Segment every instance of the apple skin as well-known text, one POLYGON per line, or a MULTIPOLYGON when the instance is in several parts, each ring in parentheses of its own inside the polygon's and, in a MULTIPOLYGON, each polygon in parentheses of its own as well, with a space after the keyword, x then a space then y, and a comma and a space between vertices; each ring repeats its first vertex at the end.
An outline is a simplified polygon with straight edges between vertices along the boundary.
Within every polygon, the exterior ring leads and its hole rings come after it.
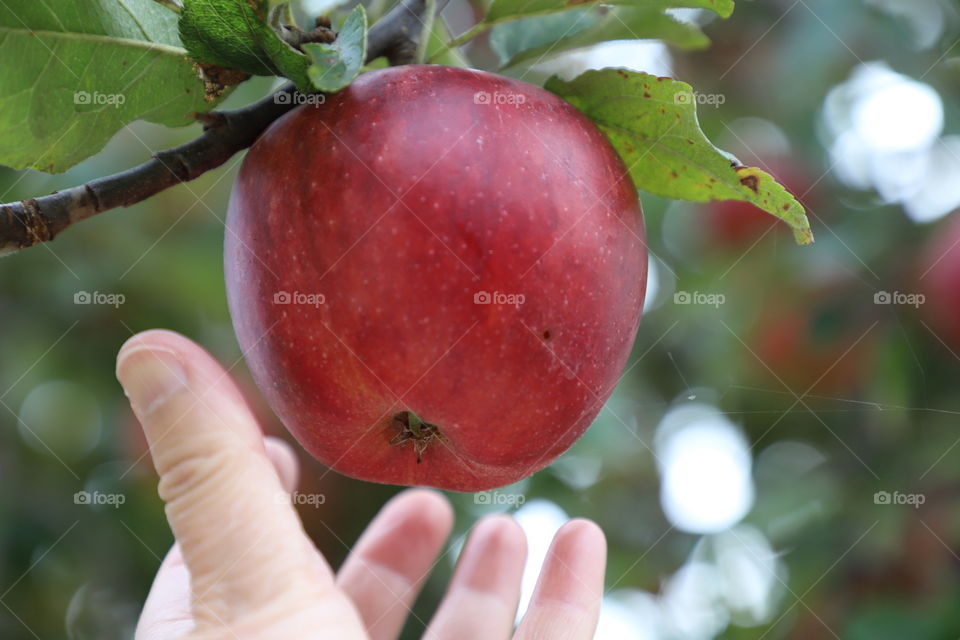
POLYGON ((225 243, 227 294, 235 329, 254 380, 285 425, 315 458, 344 474, 369 481, 477 492, 517 481, 550 464, 587 429, 614 388, 633 344, 645 292, 647 260, 641 207, 625 166, 602 134, 574 107, 540 88, 484 72, 437 66, 405 66, 368 73, 321 105, 302 105, 275 122, 249 150, 231 194, 225 243), (418 458, 412 442, 396 443, 405 410, 441 431, 418 458), (277 292, 324 295, 323 304, 274 304, 277 292), (479 291, 524 296, 522 304, 476 304, 479 291))

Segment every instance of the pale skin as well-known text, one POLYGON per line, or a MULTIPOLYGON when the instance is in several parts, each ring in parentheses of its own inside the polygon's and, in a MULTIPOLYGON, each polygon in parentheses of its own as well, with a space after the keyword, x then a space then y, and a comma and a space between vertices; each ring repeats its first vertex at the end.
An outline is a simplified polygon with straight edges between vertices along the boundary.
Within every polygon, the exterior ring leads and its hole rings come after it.
MULTIPOLYGON (((264 435, 227 372, 205 351, 179 334, 152 330, 129 339, 118 355, 117 374, 146 433, 154 463, 160 477, 159 490, 176 543, 161 565, 141 615, 136 640, 392 640, 398 637, 421 586, 440 556, 453 526, 453 510, 440 493, 419 489, 405 491, 386 504, 354 546, 343 566, 335 573, 305 533, 290 501, 282 499, 297 487, 297 459, 287 444, 264 435)), ((481 519, 470 532, 445 596, 421 637, 431 640, 588 640, 593 637, 602 597, 606 553, 604 536, 596 525, 583 519, 569 522, 555 536, 529 607, 517 629, 514 625, 527 542, 513 519, 500 515, 481 519)))

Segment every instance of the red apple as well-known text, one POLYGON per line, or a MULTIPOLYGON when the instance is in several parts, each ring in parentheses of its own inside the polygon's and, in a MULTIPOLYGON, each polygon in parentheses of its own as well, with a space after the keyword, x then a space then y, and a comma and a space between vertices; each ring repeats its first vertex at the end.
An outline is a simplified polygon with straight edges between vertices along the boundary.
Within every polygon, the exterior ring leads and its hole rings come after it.
POLYGON ((321 105, 305 105, 284 116, 262 135, 245 158, 231 197, 224 250, 228 296, 235 329, 255 381, 283 422, 316 458, 345 474, 369 481, 475 491, 515 482, 548 465, 586 430, 613 389, 632 346, 644 297, 647 260, 640 203, 624 165, 601 133, 572 106, 540 88, 484 72, 436 66, 407 66, 368 73, 321 105))
POLYGON ((918 287, 925 297, 919 308, 928 325, 942 341, 955 350, 960 349, 960 215, 954 214, 950 220, 944 222, 939 232, 933 234, 932 238, 923 253, 917 278, 918 287))

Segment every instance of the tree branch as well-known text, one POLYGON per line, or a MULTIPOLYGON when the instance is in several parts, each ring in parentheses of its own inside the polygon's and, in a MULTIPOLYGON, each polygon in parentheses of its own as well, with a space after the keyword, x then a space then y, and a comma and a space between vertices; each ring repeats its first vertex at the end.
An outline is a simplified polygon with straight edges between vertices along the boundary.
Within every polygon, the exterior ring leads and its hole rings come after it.
MULTIPOLYGON (((273 121, 297 106, 297 101, 276 98, 296 91, 292 84, 287 84, 275 93, 235 111, 211 112, 202 116, 204 131, 199 137, 178 147, 154 153, 150 160, 134 168, 45 196, 0 205, 0 255, 5 255, 52 239, 63 230, 84 219, 113 208, 131 206, 181 182, 187 182, 223 164, 236 153, 250 146, 273 121)), ((383 55, 393 64, 406 64, 414 59, 427 5, 426 0, 403 0, 372 27, 368 34, 368 62, 383 55)))

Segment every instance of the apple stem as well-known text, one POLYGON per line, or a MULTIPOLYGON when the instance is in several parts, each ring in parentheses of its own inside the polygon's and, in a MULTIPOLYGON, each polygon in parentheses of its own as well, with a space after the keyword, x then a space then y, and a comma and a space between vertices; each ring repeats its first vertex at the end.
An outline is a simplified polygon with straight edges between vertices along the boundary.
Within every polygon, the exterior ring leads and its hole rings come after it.
POLYGON ((406 413, 408 417, 407 421, 409 429, 413 433, 415 437, 421 437, 421 427, 423 424, 423 422, 414 412, 410 411, 406 413))

